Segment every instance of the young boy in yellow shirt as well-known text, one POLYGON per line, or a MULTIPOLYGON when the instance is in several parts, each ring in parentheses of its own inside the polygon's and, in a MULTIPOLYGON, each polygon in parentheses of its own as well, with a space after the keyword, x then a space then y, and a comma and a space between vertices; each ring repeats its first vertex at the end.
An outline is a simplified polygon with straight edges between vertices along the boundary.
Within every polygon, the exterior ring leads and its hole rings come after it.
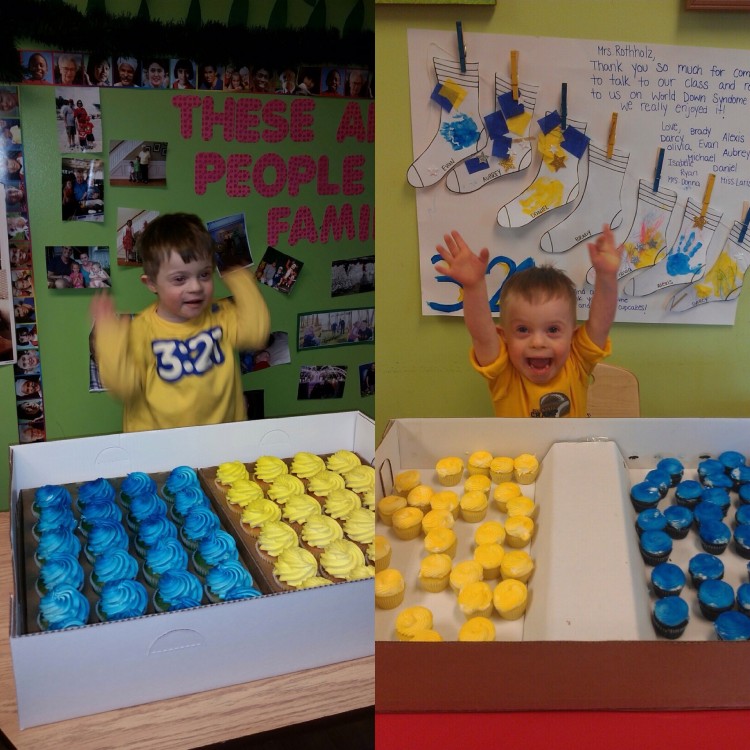
POLYGON ((576 327, 577 298, 575 286, 563 272, 550 266, 533 267, 511 275, 503 286, 500 299, 500 324, 496 327, 489 305, 486 284, 486 273, 489 251, 485 247, 476 256, 456 230, 444 236, 445 246, 438 245, 437 249, 443 260, 435 268, 463 285, 464 322, 472 338, 470 357, 473 367, 487 379, 496 417, 585 417, 589 376, 595 364, 611 352, 609 332, 617 310, 617 274, 623 249, 615 245, 612 230, 606 225, 596 241, 588 244, 592 264, 597 274, 587 322, 576 327))
POLYGON ((148 225, 139 242, 144 272, 140 279, 158 298, 131 321, 128 316, 116 316, 113 298, 106 291, 94 297, 90 310, 94 325, 94 347, 102 382, 112 394, 124 402, 123 427, 124 432, 240 421, 246 418, 237 351, 265 348, 270 332, 269 312, 251 273, 240 267, 224 272, 222 278, 233 294, 233 299, 213 300, 214 242, 201 220, 193 214, 176 213, 162 215, 148 225))

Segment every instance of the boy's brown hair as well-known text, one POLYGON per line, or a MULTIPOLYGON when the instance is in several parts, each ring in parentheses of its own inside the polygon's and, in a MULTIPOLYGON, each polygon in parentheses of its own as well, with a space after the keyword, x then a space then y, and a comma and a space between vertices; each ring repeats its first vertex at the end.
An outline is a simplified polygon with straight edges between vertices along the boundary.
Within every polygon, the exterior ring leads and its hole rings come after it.
POLYGON ((172 213, 161 215, 149 224, 138 240, 138 251, 143 261, 143 270, 148 279, 155 280, 162 263, 167 260, 173 251, 177 253, 185 263, 197 260, 208 260, 213 267, 215 263, 214 251, 215 243, 201 219, 196 214, 180 213, 172 213))
POLYGON ((500 299, 500 316, 501 320, 508 301, 514 295, 523 299, 528 303, 543 302, 555 298, 561 298, 569 302, 573 321, 577 320, 577 293, 576 288, 571 279, 562 271, 550 265, 543 265, 531 267, 510 275, 503 284, 500 299))

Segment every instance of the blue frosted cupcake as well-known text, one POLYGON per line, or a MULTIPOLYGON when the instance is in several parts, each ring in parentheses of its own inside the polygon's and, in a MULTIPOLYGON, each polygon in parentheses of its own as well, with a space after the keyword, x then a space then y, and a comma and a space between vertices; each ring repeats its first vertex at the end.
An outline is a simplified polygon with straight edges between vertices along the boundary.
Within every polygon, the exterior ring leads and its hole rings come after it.
POLYGON ((728 490, 733 489, 733 480, 726 474, 722 473, 706 474, 701 480, 704 488, 720 488, 728 490))
POLYGON ((725 516, 731 504, 729 493, 725 488, 711 487, 705 487, 702 492, 701 497, 701 502, 707 502, 718 506, 722 512, 722 517, 725 516))
POLYGON ((201 540, 208 536, 220 528, 220 524, 218 516, 209 508, 201 506, 197 506, 192 508, 185 517, 179 532, 180 538, 187 548, 192 551, 196 550, 201 540))
POLYGON ((684 473, 684 467, 682 463, 679 459, 672 457, 667 457, 658 461, 656 468, 667 473, 670 478, 670 484, 674 487, 678 485, 682 480, 684 473))
POLYGON ((210 500, 199 486, 195 486, 179 490, 175 495, 172 501, 171 514, 172 518, 178 523, 182 523, 187 515, 193 507, 201 507, 210 508, 210 500))
POLYGON ((173 568, 164 572, 160 577, 154 593, 153 601, 155 610, 159 612, 171 611, 200 606, 203 595, 203 588, 201 582, 196 576, 184 569, 173 568))
POLYGON ((750 583, 742 583, 738 588, 736 594, 736 602, 738 611, 750 617, 750 583))
POLYGON ((701 498, 702 486, 697 480, 683 480, 675 487, 675 501, 680 505, 693 509, 697 505, 701 498))
POLYGON ((738 496, 741 504, 750 504, 750 483, 740 485, 738 492, 738 496))
POLYGON ((157 491, 157 486, 154 480, 147 474, 143 472, 131 472, 123 480, 120 487, 120 499, 124 506, 128 507, 132 499, 137 496, 142 494, 153 493, 157 491))
POLYGON ((652 569, 651 576, 652 589, 657 597, 676 596, 680 595, 686 581, 685 575, 680 567, 672 563, 660 563, 652 569))
POLYGON ((717 458, 724 468, 724 472, 729 475, 733 469, 746 465, 746 459, 744 455, 736 451, 723 451, 717 458))
POLYGON ((750 524, 750 505, 740 505, 737 510, 735 514, 735 526, 750 524))
POLYGON ((156 586, 161 575, 168 570, 175 569, 186 570, 188 565, 188 555, 182 544, 175 538, 164 538, 146 550, 143 568, 144 577, 151 586, 156 586))
POLYGON ((254 585, 240 584, 225 593, 224 600, 222 601, 232 601, 242 599, 259 597, 263 595, 254 585))
POLYGON ((708 580, 702 583, 698 591, 698 601, 701 611, 706 618, 712 621, 716 620, 719 614, 733 609, 735 600, 735 595, 732 586, 722 580, 708 580))
POLYGON ((664 516, 666 520, 666 526, 665 531, 674 539, 682 539, 686 537, 693 522, 693 513, 689 508, 678 505, 671 505, 664 510, 664 516))
POLYGON ((639 544, 642 557, 646 564, 654 566, 667 561, 672 551, 672 540, 666 532, 662 531, 646 531, 640 537, 639 544))
POLYGON ((140 522, 146 518, 153 516, 167 516, 167 505, 165 501, 154 492, 138 495, 132 498, 128 510, 127 522, 131 530, 136 531, 140 522))
POLYGON ((653 469, 646 474, 644 481, 652 483, 658 487, 661 498, 665 497, 671 485, 671 476, 666 472, 659 469, 653 469))
POLYGON ((727 525, 721 521, 707 520, 702 522, 699 528, 699 533, 701 544, 705 552, 715 555, 721 555, 725 550, 731 538, 731 531, 727 525))
POLYGON ((40 601, 37 621, 41 630, 59 630, 71 627, 79 627, 87 624, 90 612, 90 605, 85 596, 74 586, 67 584, 61 584, 43 596, 40 601))
POLYGON ((126 531, 122 523, 110 520, 102 520, 94 524, 89 532, 84 550, 90 562, 94 562, 95 558, 99 555, 114 548, 119 548, 127 551, 129 546, 129 539, 126 531))
POLYGON ((215 602, 226 601, 231 591, 237 587, 254 588, 252 577, 240 562, 235 560, 227 560, 211 568, 206 575, 205 591, 210 601, 215 602))
POLYGON ((66 506, 70 508, 72 504, 72 498, 69 491, 65 488, 59 485, 44 485, 36 490, 31 508, 34 515, 38 517, 43 509, 59 506, 66 506))
POLYGON ((202 539, 193 555, 193 563, 198 575, 205 576, 210 568, 225 561, 238 559, 238 552, 235 540, 230 534, 220 529, 202 539))
POLYGON ((721 580, 724 575, 724 564, 718 557, 705 553, 698 553, 689 560, 688 571, 693 584, 698 589, 706 580, 721 580))
POLYGON ((723 512, 720 506, 714 503, 712 503, 701 500, 694 508, 693 512, 696 528, 699 530, 702 524, 707 521, 714 521, 721 522, 723 517, 723 512))
POLYGON ((684 632, 689 620, 689 608, 686 602, 679 596, 668 596, 657 600, 654 604, 652 615, 652 621, 657 634, 669 639, 678 639, 684 632))
POLYGON ((80 591, 84 584, 84 571, 78 559, 71 554, 62 554, 49 560, 41 567, 36 583, 36 589, 39 596, 44 596, 55 588, 63 584, 71 586, 80 591))
POLYGON ((34 537, 38 541, 45 532, 55 529, 64 528, 74 532, 78 526, 77 522, 70 507, 63 504, 42 508, 38 516, 38 520, 34 525, 32 531, 34 537))
POLYGON ((638 512, 649 509, 655 508, 661 498, 661 494, 659 488, 650 482, 643 481, 636 484, 631 487, 630 498, 634 508, 638 512))
POLYGON ((724 467, 722 463, 716 459, 707 458, 699 462, 697 469, 698 477, 700 482, 703 483, 705 477, 712 474, 724 474, 724 467))
POLYGON ((144 585, 135 580, 126 579, 104 583, 96 608, 97 615, 102 622, 115 621, 140 616, 145 613, 148 603, 148 595, 144 585))
POLYGON ((750 640, 750 617, 739 612, 731 611, 720 613, 714 623, 715 631, 719 640, 726 641, 745 641, 750 640))
POLYGON ((740 556, 746 559, 750 559, 750 524, 741 524, 736 527, 733 534, 735 549, 740 556))
POLYGON ((81 550, 81 543, 78 538, 70 529, 58 528, 45 532, 39 540, 34 557, 39 568, 51 559, 62 555, 69 554, 78 560, 81 550))
POLYGON ((667 524, 667 520, 662 512, 656 508, 641 511, 637 516, 636 521, 636 529, 639 535, 646 531, 664 531, 667 524))
POLYGON ((81 512, 81 532, 86 536, 93 525, 97 522, 103 520, 109 520, 119 522, 122 520, 122 511, 116 503, 104 501, 89 502, 81 512))
POLYGON ((750 483, 750 466, 743 465, 732 469, 729 473, 729 475, 733 482, 733 488, 737 490, 744 485, 750 483))
POLYGON ((104 585, 110 582, 125 579, 136 579, 139 570, 138 561, 125 550, 120 548, 115 548, 104 552, 96 557, 93 564, 90 579, 91 586, 97 593, 101 592, 104 585))
POLYGON ((189 487, 200 487, 199 479, 195 470, 188 466, 178 466, 173 469, 168 476, 163 489, 164 496, 168 499, 174 498, 179 491, 189 487))
POLYGON ((77 506, 80 512, 87 505, 92 502, 115 502, 115 492, 114 488, 110 482, 103 478, 98 478, 81 484, 77 492, 77 506))
POLYGON ((165 516, 161 515, 146 517, 140 522, 135 539, 135 544, 136 550, 141 557, 145 557, 147 550, 160 540, 169 538, 178 539, 178 530, 174 523, 165 516))

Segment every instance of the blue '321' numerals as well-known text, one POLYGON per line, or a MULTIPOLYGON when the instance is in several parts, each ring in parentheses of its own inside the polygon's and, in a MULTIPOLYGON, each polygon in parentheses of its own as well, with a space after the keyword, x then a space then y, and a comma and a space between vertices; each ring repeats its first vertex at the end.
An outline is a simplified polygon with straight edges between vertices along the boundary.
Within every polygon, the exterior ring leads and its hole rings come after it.
MULTIPOLYGON (((501 284, 489 299, 491 313, 499 313, 499 298, 505 281, 518 271, 534 266, 533 258, 527 258, 518 264, 513 260, 505 256, 495 256, 487 265, 486 273, 488 276, 497 264, 505 264, 509 271, 501 284)), ((463 309, 463 302, 460 298, 457 302, 450 304, 428 301, 427 305, 434 310, 445 313, 456 312, 463 309)), ((451 277, 444 275, 439 275, 434 278, 438 283, 452 283, 461 287, 462 285, 451 277)), ((433 265, 443 259, 437 254, 430 259, 433 265)))
POLYGON ((152 343, 152 350, 157 360, 157 372, 162 379, 168 382, 175 382, 185 376, 194 375, 203 375, 214 366, 224 363, 225 358, 219 343, 223 333, 219 326, 199 333, 194 337, 184 340, 157 340, 152 343))

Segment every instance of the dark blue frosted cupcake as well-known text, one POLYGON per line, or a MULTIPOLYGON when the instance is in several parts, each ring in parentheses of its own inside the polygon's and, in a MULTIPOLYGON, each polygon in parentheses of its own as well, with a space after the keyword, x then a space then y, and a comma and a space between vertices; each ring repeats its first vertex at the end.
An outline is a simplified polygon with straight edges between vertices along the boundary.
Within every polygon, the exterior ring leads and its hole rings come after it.
POLYGON ((667 561, 672 551, 672 540, 666 532, 660 531, 646 531, 640 537, 639 544, 642 557, 644 561, 647 565, 656 565, 667 561))
POLYGON ((735 549, 739 555, 746 559, 750 559, 750 524, 741 524, 735 528, 733 536, 735 549))
POLYGON ((707 458, 699 462, 697 470, 699 480, 702 484, 705 477, 710 474, 720 474, 724 473, 724 467, 722 463, 716 459, 707 458))
POLYGON ((128 506, 133 498, 139 495, 155 492, 157 491, 157 486, 154 480, 147 474, 143 472, 131 472, 122 481, 120 489, 120 498, 123 505, 128 506))
POLYGON ((199 606, 203 596, 203 588, 201 582, 194 574, 182 569, 173 568, 164 572, 159 579, 153 598, 154 606, 157 612, 171 611, 199 606))
POLYGON ((202 539, 193 555, 194 567, 199 575, 205 576, 210 568, 227 560, 238 560, 238 552, 236 543, 233 537, 225 531, 219 529, 202 539))
POLYGON ((678 639, 684 632, 689 620, 689 608, 686 602, 679 596, 669 596, 657 600, 654 604, 652 615, 652 621, 657 634, 669 639, 678 639))
POLYGON ((675 499, 678 504, 693 509, 697 505, 701 498, 702 486, 697 480, 683 480, 675 487, 675 499))
POLYGON ((34 537, 38 541, 44 533, 52 529, 65 528, 74 532, 78 526, 77 522, 70 507, 62 504, 58 505, 44 507, 39 513, 38 520, 34 525, 32 531, 34 537))
POLYGON ((661 498, 665 497, 671 485, 671 478, 668 473, 659 469, 655 469, 648 472, 645 477, 644 481, 652 483, 658 487, 661 498))
POLYGON ((742 583, 738 588, 736 594, 736 600, 738 611, 746 615, 750 616, 750 583, 742 583))
POLYGON ((717 458, 724 468, 724 472, 729 475, 733 469, 746 465, 746 459, 744 455, 736 451, 723 451, 717 458))
POLYGON ((732 586, 722 580, 708 580, 702 583, 698 591, 698 600, 701 611, 706 618, 712 621, 716 620, 719 614, 733 609, 735 600, 735 595, 732 586))
POLYGON ((727 474, 721 473, 712 473, 704 476, 701 481, 704 487, 711 487, 727 489, 728 490, 733 488, 733 481, 727 474))
POLYGON ((96 557, 101 554, 112 549, 117 548, 128 550, 129 540, 127 533, 122 523, 110 520, 103 520, 95 523, 90 530, 88 535, 86 544, 84 549, 89 561, 93 563, 96 557))
POLYGON ((699 533, 701 544, 705 552, 715 555, 721 555, 725 550, 731 538, 731 531, 727 525, 721 521, 707 520, 702 522, 699 529, 699 533))
POLYGON ((49 530, 42 535, 38 542, 35 554, 35 560, 39 568, 48 561, 62 554, 70 554, 77 559, 81 551, 81 543, 78 538, 70 529, 61 528, 49 530))
POLYGON ((741 504, 750 504, 750 483, 740 485, 738 492, 738 496, 741 504))
POLYGON ((37 593, 42 597, 58 586, 64 584, 72 586, 80 591, 84 584, 84 571, 78 559, 71 554, 62 554, 49 560, 41 567, 36 584, 37 593))
POLYGON ((657 597, 678 596, 681 592, 685 584, 686 580, 685 574, 680 567, 672 563, 661 563, 654 567, 651 573, 651 580, 653 591, 657 597))
POLYGON ((179 531, 179 535, 181 540, 189 550, 194 551, 198 546, 201 540, 218 530, 221 525, 218 518, 212 509, 201 506, 197 506, 192 508, 185 517, 182 526, 179 531))
POLYGON ((698 589, 706 580, 721 580, 724 575, 724 564, 718 557, 705 553, 698 553, 690 559, 688 569, 693 585, 698 589))
POLYGON ((188 466, 178 466, 173 469, 168 476, 163 489, 164 496, 168 499, 174 498, 179 491, 189 487, 199 487, 200 485, 196 471, 192 468, 188 466))
POLYGON ((701 502, 707 502, 718 506, 722 512, 722 517, 725 516, 731 504, 729 493, 725 488, 711 487, 705 487, 702 492, 701 497, 701 502))
POLYGON ((127 520, 131 530, 136 531, 140 522, 146 518, 153 516, 167 516, 167 505, 165 501, 154 492, 138 495, 132 498, 129 506, 127 520))
POLYGON ((178 539, 178 530, 174 523, 165 516, 161 515, 146 517, 139 524, 135 539, 135 544, 136 550, 141 557, 145 557, 147 550, 160 540, 168 538, 178 539))
POLYGON ((632 486, 630 493, 630 498, 634 508, 638 512, 656 507, 661 497, 661 495, 658 487, 650 482, 643 481, 632 486))
POLYGON ((716 633, 718 638, 723 641, 745 641, 750 640, 750 617, 739 612, 731 611, 720 613, 714 623, 716 633))
POLYGON ((740 505, 737 510, 735 514, 735 526, 747 524, 750 524, 750 505, 740 505))
POLYGON ((79 627, 87 624, 91 607, 85 596, 74 586, 67 584, 63 584, 56 587, 42 597, 40 601, 37 621, 42 630, 59 630, 71 627, 79 627))
POLYGON ((144 577, 151 586, 156 586, 161 575, 169 569, 187 569, 188 563, 188 554, 179 540, 172 538, 167 538, 159 541, 146 550, 143 569, 144 577))
POLYGON ((34 515, 38 517, 43 509, 58 506, 66 506, 70 508, 72 504, 72 497, 67 489, 59 485, 44 485, 36 490, 32 504, 32 511, 34 515))
POLYGON ((126 579, 133 579, 137 577, 139 568, 137 560, 125 550, 120 548, 115 548, 97 556, 93 564, 90 580, 92 587, 99 594, 104 586, 108 582, 126 579))
POLYGON ((179 523, 183 523, 185 517, 193 507, 203 507, 210 508, 210 500, 199 486, 195 486, 179 490, 175 495, 172 502, 171 513, 172 519, 179 523))
POLYGON ((667 520, 661 511, 657 508, 642 511, 637 515, 636 522, 636 529, 639 535, 646 531, 664 531, 667 524, 667 520))
POLYGON ((689 508, 678 505, 671 505, 665 509, 663 514, 666 520, 666 526, 665 531, 674 539, 682 539, 686 537, 693 522, 693 513, 689 508))
POLYGON ((211 568, 207 573, 205 589, 208 597, 212 602, 226 601, 232 590, 238 587, 254 588, 252 578, 249 573, 240 562, 233 560, 227 560, 211 568))
POLYGON ((736 491, 743 485, 750 483, 750 466, 743 465, 735 468, 730 471, 729 475, 733 482, 733 487, 736 491))
POLYGON ((78 487, 76 504, 80 512, 91 502, 115 502, 115 492, 114 488, 110 482, 102 477, 97 479, 85 482, 78 487))
POLYGON ((148 603, 148 595, 146 589, 139 581, 128 579, 108 582, 103 586, 99 600, 96 605, 96 612, 102 622, 115 621, 140 616, 145 613, 148 603))
POLYGON ((666 472, 670 477, 670 482, 671 486, 675 486, 682 481, 684 471, 684 467, 682 463, 679 459, 672 457, 668 457, 658 461, 656 468, 666 472))
POLYGON ((122 512, 120 508, 116 503, 105 501, 89 502, 81 511, 81 532, 86 536, 95 523, 102 520, 109 520, 119 522, 122 520, 122 512))
POLYGON ((700 501, 693 510, 694 519, 697 528, 700 529, 701 525, 706 521, 715 521, 720 522, 723 517, 722 509, 718 505, 704 501, 700 501))

